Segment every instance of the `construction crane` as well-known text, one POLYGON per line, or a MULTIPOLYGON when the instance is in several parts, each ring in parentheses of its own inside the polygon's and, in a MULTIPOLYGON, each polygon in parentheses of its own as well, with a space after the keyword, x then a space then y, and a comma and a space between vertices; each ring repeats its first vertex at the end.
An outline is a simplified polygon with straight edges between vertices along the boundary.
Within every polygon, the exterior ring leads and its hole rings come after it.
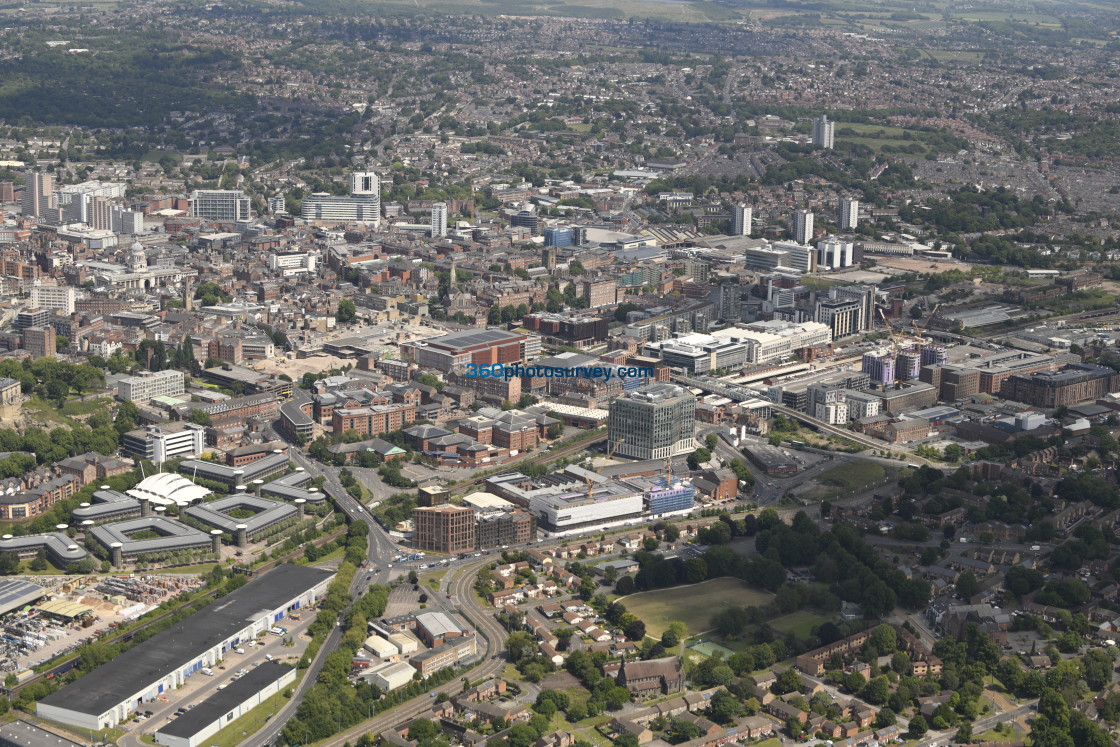
MULTIPOLYGON (((612 458, 619 445, 621 445, 626 438, 622 437, 608 444, 607 455, 608 459, 612 458)), ((593 500, 594 483, 591 478, 585 475, 585 480, 588 487, 588 499, 593 500)))
POLYGON ((900 342, 896 333, 893 327, 883 311, 882 308, 877 308, 878 312, 888 332, 889 337, 891 341, 896 355, 900 352, 900 342))
POLYGON ((920 360, 922 351, 924 344, 924 330, 936 315, 942 304, 938 303, 933 309, 929 316, 923 324, 919 326, 916 319, 912 324, 917 354, 920 360))

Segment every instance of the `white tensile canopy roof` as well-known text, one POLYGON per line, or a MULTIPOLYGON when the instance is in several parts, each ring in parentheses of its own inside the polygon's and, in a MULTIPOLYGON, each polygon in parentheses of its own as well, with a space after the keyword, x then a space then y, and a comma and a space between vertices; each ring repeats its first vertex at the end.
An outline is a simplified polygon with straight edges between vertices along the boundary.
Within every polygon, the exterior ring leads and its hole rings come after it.
POLYGON ((133 488, 126 491, 129 496, 138 499, 145 499, 156 505, 167 505, 186 506, 201 500, 212 493, 207 488, 197 485, 184 476, 171 473, 160 473, 147 477, 133 488))

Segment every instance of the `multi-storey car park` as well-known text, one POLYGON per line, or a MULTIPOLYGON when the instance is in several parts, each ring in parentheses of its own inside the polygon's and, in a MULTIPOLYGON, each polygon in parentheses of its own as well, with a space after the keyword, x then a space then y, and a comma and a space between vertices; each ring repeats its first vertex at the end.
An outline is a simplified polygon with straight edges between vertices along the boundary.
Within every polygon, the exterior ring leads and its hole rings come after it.
POLYGON ((40 700, 37 705, 37 716, 84 729, 107 729, 126 721, 130 715, 165 692, 182 686, 187 678, 221 661, 229 651, 269 629, 289 611, 314 605, 324 594, 335 573, 321 569, 284 564, 245 585, 237 593, 212 605, 130 649, 83 677, 40 700))

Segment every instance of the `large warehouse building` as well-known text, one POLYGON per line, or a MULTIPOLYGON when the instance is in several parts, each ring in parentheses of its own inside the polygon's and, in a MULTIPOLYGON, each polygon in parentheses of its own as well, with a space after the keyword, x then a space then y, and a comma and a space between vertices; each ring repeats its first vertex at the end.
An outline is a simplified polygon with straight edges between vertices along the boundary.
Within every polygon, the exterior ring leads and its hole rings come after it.
POLYGON ((37 716, 80 728, 97 730, 112 727, 127 720, 130 714, 167 691, 182 686, 186 678, 218 662, 240 643, 268 630, 290 610, 311 606, 324 595, 334 573, 326 570, 285 564, 240 588, 235 595, 223 598, 187 619, 141 643, 83 677, 39 701, 37 707, 37 716))

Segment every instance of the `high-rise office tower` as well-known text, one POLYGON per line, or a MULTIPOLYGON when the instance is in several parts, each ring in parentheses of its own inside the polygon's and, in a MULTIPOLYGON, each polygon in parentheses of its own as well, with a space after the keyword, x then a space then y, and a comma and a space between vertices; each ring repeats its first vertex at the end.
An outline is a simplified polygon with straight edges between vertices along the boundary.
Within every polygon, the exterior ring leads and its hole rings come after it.
POLYGON ((642 460, 663 459, 695 450, 694 438, 696 398, 684 388, 671 383, 657 383, 636 389, 617 398, 610 404, 608 443, 620 454, 642 460))
POLYGON ((447 204, 442 202, 432 204, 431 225, 431 237, 447 237, 447 204))
POLYGON ((26 216, 43 217, 49 209, 55 207, 56 203, 54 193, 54 181, 52 175, 38 172, 28 172, 22 199, 23 214, 26 216))
POLYGON ((812 211, 803 209, 796 211, 793 217, 794 221, 792 235, 794 241, 800 244, 808 244, 812 239, 814 235, 814 215, 812 211))
POLYGON ((855 199, 847 198, 841 198, 839 202, 839 207, 838 224, 841 229, 851 230, 856 228, 858 223, 859 201, 855 199))
POLYGON ((734 206, 732 210, 732 235, 744 236, 752 234, 753 213, 752 208, 741 203, 734 206))
POLYGON ((827 149, 832 149, 834 146, 834 123, 829 121, 825 114, 813 119, 812 143, 815 147, 827 149))

